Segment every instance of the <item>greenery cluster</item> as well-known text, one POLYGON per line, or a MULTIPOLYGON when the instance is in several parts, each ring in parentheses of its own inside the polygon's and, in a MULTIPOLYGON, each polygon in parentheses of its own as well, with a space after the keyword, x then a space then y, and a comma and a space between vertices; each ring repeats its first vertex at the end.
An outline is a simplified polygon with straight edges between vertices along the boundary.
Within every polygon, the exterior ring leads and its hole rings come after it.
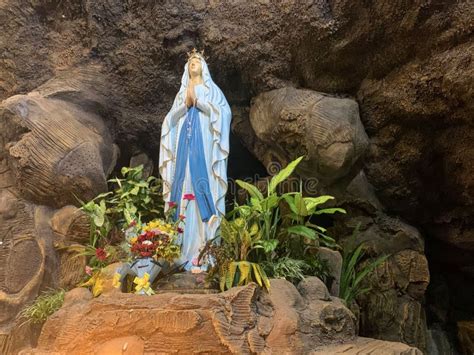
POLYGON ((118 233, 122 230, 128 228, 132 222, 139 224, 142 222, 146 223, 156 218, 160 218, 164 216, 164 204, 161 193, 161 181, 157 178, 153 176, 143 179, 143 164, 136 167, 122 167, 121 172, 123 178, 116 177, 107 181, 115 185, 115 188, 111 191, 100 194, 90 201, 84 202, 78 199, 82 205, 81 209, 90 216, 91 220, 90 243, 90 247, 96 247, 101 239, 106 240, 110 238, 114 233, 118 233))
MULTIPOLYGON (((314 275, 326 281, 330 273, 326 264, 318 259, 316 251, 319 246, 340 249, 333 238, 329 236, 326 229, 312 222, 313 216, 347 212, 341 208, 324 208, 320 206, 335 197, 328 195, 313 197, 304 197, 302 191, 279 193, 278 186, 291 176, 303 157, 299 157, 270 179, 265 192, 260 191, 255 185, 241 180, 235 182, 249 194, 246 203, 238 205, 235 201, 233 209, 229 211, 221 223, 219 236, 221 242, 210 241, 201 253, 201 257, 206 255, 215 261, 209 277, 217 277, 222 290, 254 281, 263 287, 269 288, 268 277, 285 278, 295 284, 307 275, 314 275)), ((89 256, 90 265, 97 271, 109 263, 123 259, 124 242, 121 249, 115 248, 113 236, 130 228, 131 222, 145 223, 164 215, 164 205, 161 193, 161 181, 155 177, 143 178, 143 165, 133 168, 122 168, 123 179, 115 178, 108 181, 115 184, 115 190, 99 195, 93 200, 83 204, 82 209, 91 217, 91 240, 82 253, 89 256), (97 258, 97 247, 101 247, 106 251, 107 259, 97 258)), ((362 268, 359 265, 366 253, 361 245, 351 249, 344 249, 340 297, 349 302, 369 290, 362 287, 362 280, 385 259, 380 258, 372 262, 366 262, 362 268)), ((115 242, 125 239, 122 233, 121 238, 116 238, 115 242)))
POLYGON ((302 279, 306 273, 326 278, 327 272, 312 251, 320 245, 332 247, 336 246, 334 239, 327 235, 326 229, 311 222, 311 217, 315 215, 339 213, 346 213, 342 208, 318 208, 323 204, 334 197, 327 195, 316 197, 304 197, 302 191, 279 194, 277 187, 291 175, 303 157, 299 157, 282 170, 269 181, 265 195, 254 185, 241 180, 236 181, 239 186, 248 192, 249 198, 245 204, 239 205, 235 203, 234 207, 222 221, 220 231, 221 243, 219 247, 212 246, 212 240, 205 251, 213 256, 217 262, 212 272, 218 275, 222 290, 239 285, 243 285, 251 281, 255 281, 262 286, 269 287, 268 277, 280 277, 296 282, 302 279))
POLYGON ((104 282, 102 270, 105 266, 118 261, 131 261, 133 257, 130 240, 137 235, 142 227, 160 218, 170 219, 170 211, 164 214, 164 204, 161 192, 161 180, 153 176, 143 178, 143 164, 136 167, 123 167, 121 170, 122 178, 116 177, 107 181, 113 186, 111 191, 100 194, 93 199, 86 202, 77 199, 82 204, 81 208, 90 218, 90 239, 87 245, 76 245, 68 247, 75 252, 77 256, 87 256, 88 265, 86 269, 85 280, 80 286, 90 287, 94 296, 98 296, 102 291, 102 286, 104 282))
POLYGON ((367 277, 371 273, 389 257, 389 255, 384 255, 374 259, 362 263, 366 256, 366 252, 364 248, 364 244, 356 244, 356 236, 359 232, 360 222, 356 227, 349 241, 343 249, 343 260, 340 285, 340 292, 339 297, 343 299, 348 306, 358 298, 371 290, 370 286, 364 286, 363 282, 367 277))
MULTIPOLYGON (((316 197, 304 197, 302 191, 279 193, 278 186, 290 176, 302 159, 302 156, 289 164, 270 180, 264 194, 255 186, 239 179, 236 183, 248 193, 247 202, 240 205, 236 203, 221 222, 219 236, 221 242, 210 241, 201 253, 201 257, 206 256, 215 261, 209 276, 218 278, 221 290, 254 282, 265 288, 270 289, 269 277, 284 278, 296 284, 307 275, 315 275, 325 281, 329 278, 330 271, 325 263, 318 259, 316 251, 320 245, 331 248, 340 249, 333 238, 328 235, 326 229, 312 222, 312 216, 347 212, 341 208, 320 208, 323 204, 335 197, 327 195, 316 197)), ((113 262, 130 258, 130 239, 143 226, 153 227, 159 221, 169 222, 173 208, 165 213, 161 190, 161 181, 154 176, 143 179, 143 165, 132 168, 124 167, 121 171, 123 177, 107 180, 115 185, 113 190, 99 195, 91 201, 83 202, 81 209, 90 216, 91 225, 89 245, 78 247, 78 255, 87 255, 89 279, 81 285, 91 287, 95 296, 100 294, 103 281, 102 268, 113 262)), ((384 256, 367 262, 363 244, 352 247, 348 244, 343 250, 343 262, 340 295, 348 304, 371 289, 363 286, 363 280, 388 257, 384 256)), ((24 309, 21 314, 27 321, 35 323, 43 322, 63 304, 65 289, 47 291, 40 295, 33 304, 24 309)), ((358 231, 357 226, 353 239, 358 231)))
POLYGON ((47 320, 47 318, 59 309, 62 305, 64 301, 65 291, 64 289, 53 289, 46 291, 39 295, 32 304, 23 309, 20 313, 20 316, 26 320, 26 322, 37 323, 41 323, 47 320))

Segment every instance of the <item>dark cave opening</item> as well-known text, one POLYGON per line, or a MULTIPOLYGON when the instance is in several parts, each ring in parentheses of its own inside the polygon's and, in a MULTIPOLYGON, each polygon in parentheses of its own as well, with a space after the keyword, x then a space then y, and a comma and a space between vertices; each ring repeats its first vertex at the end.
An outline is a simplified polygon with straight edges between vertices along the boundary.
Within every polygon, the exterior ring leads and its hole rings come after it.
POLYGON ((447 344, 442 345, 445 339, 455 348, 451 349, 465 353, 459 340, 463 335, 464 321, 472 321, 474 317, 474 251, 463 250, 426 234, 426 256, 428 260, 430 275, 430 283, 426 292, 426 312, 428 329, 432 332, 432 339, 437 345, 439 350, 450 350, 445 348, 447 344))

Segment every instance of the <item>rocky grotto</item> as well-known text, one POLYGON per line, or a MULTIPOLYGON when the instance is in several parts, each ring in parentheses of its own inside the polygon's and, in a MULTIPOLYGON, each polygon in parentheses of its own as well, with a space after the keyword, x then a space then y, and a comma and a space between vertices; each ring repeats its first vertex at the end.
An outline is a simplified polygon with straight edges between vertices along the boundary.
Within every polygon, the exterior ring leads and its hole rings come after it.
MULTIPOLYGON (((0 9, 0 354, 296 353, 327 354, 474 354, 474 6, 472 1, 318 0, 255 1, 179 0, 173 1, 87 0, 1 0, 0 9), (184 276, 161 280, 153 296, 121 292, 111 285, 115 263, 104 268, 105 282, 97 298, 83 284, 89 255, 77 255, 72 247, 89 243, 91 223, 77 199, 88 201, 112 188, 107 180, 120 175, 121 168, 143 165, 145 176, 157 176, 161 126, 179 88, 186 53, 193 48, 203 49, 214 80, 224 92, 232 110, 228 180, 245 179, 259 186, 300 155, 305 157, 295 170, 307 196, 334 196, 325 206, 346 210, 313 219, 344 247, 358 225, 357 242, 364 246, 365 257, 360 266, 387 255, 363 280, 369 289, 349 304, 340 299, 342 253, 318 247, 318 254, 330 267, 332 284, 310 275, 299 281, 270 278, 270 292, 253 281, 221 292, 184 276), (40 323, 25 322, 23 310, 48 289, 66 290, 62 307, 40 323)), ((236 189, 229 189, 228 206, 240 195, 236 189)))

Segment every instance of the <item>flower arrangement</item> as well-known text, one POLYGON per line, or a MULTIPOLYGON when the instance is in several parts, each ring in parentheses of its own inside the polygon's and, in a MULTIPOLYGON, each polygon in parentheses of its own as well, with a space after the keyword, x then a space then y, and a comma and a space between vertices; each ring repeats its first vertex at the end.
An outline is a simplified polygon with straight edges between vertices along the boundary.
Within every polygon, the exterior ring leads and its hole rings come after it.
MULTIPOLYGON (((165 218, 157 218, 143 224, 134 220, 130 223, 128 227, 124 232, 130 256, 132 260, 124 264, 119 268, 114 276, 113 285, 117 288, 121 288, 126 275, 133 275, 137 276, 133 280, 135 293, 140 294, 152 295, 154 292, 151 285, 158 274, 161 270, 162 265, 159 261, 166 261, 171 262, 180 256, 181 248, 179 238, 184 231, 183 231, 185 215, 179 215, 175 221, 173 217, 176 213, 177 203, 171 200, 168 204, 168 209, 164 214, 165 218)), ((190 201, 195 199, 194 194, 185 194, 183 200, 187 201, 185 208, 186 209, 190 201)))
POLYGON ((176 242, 178 235, 183 232, 183 229, 178 225, 180 221, 173 223, 169 223, 162 219, 155 219, 143 225, 139 234, 130 238, 129 241, 131 253, 137 258, 153 257, 156 259, 164 259, 168 261, 172 261, 175 258, 179 257, 180 251, 180 247, 176 242))

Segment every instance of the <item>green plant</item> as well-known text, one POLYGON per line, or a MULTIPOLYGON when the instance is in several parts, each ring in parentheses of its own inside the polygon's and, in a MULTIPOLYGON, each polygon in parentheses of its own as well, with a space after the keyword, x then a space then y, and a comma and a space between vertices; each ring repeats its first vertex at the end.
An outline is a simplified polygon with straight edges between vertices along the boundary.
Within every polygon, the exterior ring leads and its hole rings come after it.
POLYGON ((308 264, 304 260, 294 259, 285 256, 285 257, 279 259, 272 262, 263 262, 263 267, 266 273, 272 277, 279 278, 283 278, 292 282, 295 283, 304 279, 305 272, 308 268, 308 264))
POLYGON ((101 237, 104 238, 108 236, 111 230, 113 225, 107 213, 106 200, 103 198, 110 194, 110 192, 108 193, 101 194, 89 202, 85 203, 81 201, 82 205, 81 209, 87 214, 89 215, 91 223, 90 224, 90 238, 89 243, 92 247, 96 246, 97 242, 101 237), (98 199, 102 199, 97 203, 94 201, 98 199))
POLYGON ((278 194, 277 187, 290 176, 303 158, 303 155, 290 163, 269 181, 266 197, 256 186, 240 180, 236 180, 237 184, 249 193, 250 199, 246 205, 237 206, 228 214, 226 218, 240 217, 254 220, 262 234, 259 240, 260 250, 256 252, 258 261, 271 261, 276 257, 290 256, 295 259, 301 258, 304 253, 305 246, 310 240, 315 246, 320 242, 331 247, 336 245, 334 239, 326 234, 327 230, 310 222, 310 217, 314 215, 339 213, 347 213, 343 208, 334 208, 318 209, 318 207, 334 197, 327 195, 316 197, 303 197, 302 189, 300 183, 300 191, 278 194), (280 206, 282 202, 286 203, 288 212, 282 215, 280 206), (295 238, 296 240, 297 248, 295 248, 295 238), (294 252, 298 248, 296 256, 294 252))
POLYGON ((212 254, 216 260, 219 278, 222 289, 246 283, 250 280, 255 280, 261 285, 266 285, 268 281, 265 270, 273 277, 284 277, 293 282, 300 280, 308 273, 317 276, 324 277, 328 274, 327 270, 310 251, 321 242, 327 245, 336 246, 335 241, 326 234, 326 229, 310 222, 310 217, 315 215, 339 212, 346 213, 342 208, 333 208, 319 209, 319 206, 334 197, 328 195, 317 197, 303 197, 300 183, 300 191, 278 194, 277 187, 291 175, 303 157, 300 157, 290 163, 269 181, 266 196, 254 185, 241 180, 236 180, 237 184, 248 192, 249 198, 246 203, 242 205, 234 204, 234 209, 227 213, 226 217, 221 221, 220 235, 223 241, 220 246, 212 245, 212 240, 207 246, 202 254, 212 254))
POLYGON ((326 262, 321 260, 316 256, 306 255, 305 259, 295 259, 285 256, 270 262, 265 261, 261 264, 269 277, 283 278, 295 284, 304 279, 305 275, 311 275, 316 276, 324 282, 328 282, 330 275, 329 268, 326 262))
POLYGON ((259 286, 264 287, 268 290, 270 289, 270 283, 267 276, 262 268, 259 264, 247 261, 231 261, 223 265, 220 275, 220 289, 223 291, 232 287, 237 286, 244 285, 254 280, 259 286))
POLYGON ((358 297, 370 291, 372 287, 363 287, 362 281, 373 271, 387 259, 390 255, 384 255, 375 259, 369 260, 364 263, 360 263, 366 255, 366 251, 362 243, 356 246, 351 246, 355 244, 355 240, 360 228, 360 221, 354 230, 350 240, 343 249, 343 261, 341 274, 340 291, 339 297, 343 299, 347 306, 358 297))
POLYGON ((299 192, 289 193, 284 194, 282 197, 289 207, 290 211, 284 217, 284 221, 287 226, 284 230, 287 235, 296 235, 312 241, 314 245, 322 244, 328 247, 333 248, 337 246, 334 239, 327 235, 327 229, 310 222, 309 218, 314 215, 329 214, 334 214, 335 212, 346 213, 345 209, 339 208, 332 208, 318 209, 318 206, 334 198, 333 196, 327 195, 316 197, 303 197, 301 189, 299 192))
POLYGON ((251 281, 256 281, 260 286, 264 286, 269 290, 269 282, 267 277, 260 265, 248 261, 248 256, 251 251, 259 246, 258 242, 261 236, 261 232, 258 227, 257 223, 252 222, 252 220, 239 217, 229 221, 224 218, 221 222, 221 235, 223 243, 223 250, 218 257, 219 269, 220 287, 222 291, 231 287, 246 284, 251 281))
POLYGON ((62 305, 64 301, 65 291, 64 289, 51 289, 44 292, 36 298, 34 302, 30 305, 25 308, 20 312, 20 316, 26 319, 26 322, 39 323, 46 321, 48 317, 58 310, 62 305))
POLYGON ((157 178, 153 176, 143 179, 143 164, 133 168, 127 167, 122 167, 121 172, 123 178, 116 177, 107 181, 115 184, 115 190, 100 194, 90 201, 85 202, 76 197, 81 204, 81 208, 85 213, 89 215, 91 221, 90 240, 90 246, 95 247, 100 239, 107 238, 115 228, 123 229, 128 227, 133 222, 137 223, 146 222, 158 217, 163 217, 164 204, 161 193, 161 181, 157 178))
POLYGON ((143 179, 143 164, 133 168, 125 167, 121 168, 122 179, 116 178, 108 180, 115 183, 117 187, 113 192, 110 199, 107 202, 112 205, 109 212, 117 216, 117 223, 122 223, 124 227, 128 226, 132 221, 143 222, 148 222, 155 218, 163 217, 164 204, 161 193, 161 180, 153 176, 143 179))
POLYGON ((316 255, 308 255, 304 260, 307 266, 306 273, 308 275, 316 276, 320 279, 326 284, 333 281, 335 279, 331 275, 331 271, 327 261, 326 260, 322 260, 316 255))
POLYGON ((249 224, 251 220, 243 218, 237 218, 230 221, 223 219, 221 223, 221 236, 226 245, 232 253, 232 260, 247 260, 248 255, 254 248, 258 247, 258 242, 260 238, 261 234, 257 224, 255 223, 249 224))

